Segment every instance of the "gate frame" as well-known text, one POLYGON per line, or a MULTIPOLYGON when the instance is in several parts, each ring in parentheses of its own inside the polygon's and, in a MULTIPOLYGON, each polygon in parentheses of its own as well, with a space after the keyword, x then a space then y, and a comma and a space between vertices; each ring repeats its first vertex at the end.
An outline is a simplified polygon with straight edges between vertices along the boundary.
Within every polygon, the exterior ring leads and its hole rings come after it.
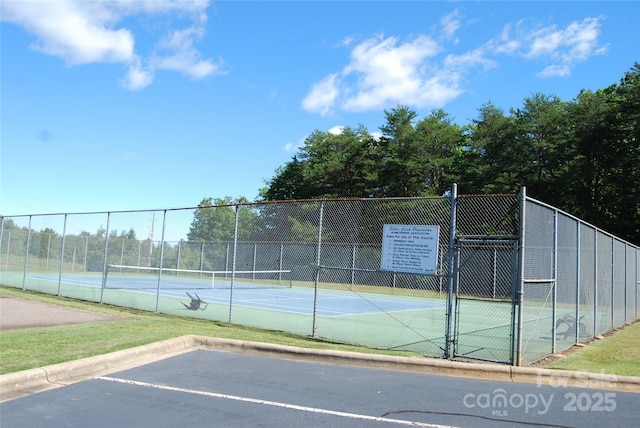
POLYGON ((459 358, 498 363, 513 365, 516 363, 517 330, 515 321, 519 312, 519 304, 518 293, 520 280, 518 275, 519 267, 520 244, 518 236, 506 235, 484 235, 480 236, 472 235, 461 235, 456 237, 453 249, 454 253, 453 257, 454 261, 453 268, 451 269, 454 285, 450 297, 454 303, 455 310, 451 314, 453 321, 452 337, 451 341, 453 348, 452 359, 459 358), (508 356, 508 361, 496 360, 478 357, 471 357, 466 355, 458 354, 459 337, 460 307, 459 300, 493 300, 506 303, 510 303, 511 307, 510 314, 510 331, 508 356), (510 293, 510 299, 477 299, 461 298, 459 294, 460 276, 461 269, 460 262, 460 250, 464 248, 466 243, 501 244, 511 247, 512 255, 512 265, 510 293))

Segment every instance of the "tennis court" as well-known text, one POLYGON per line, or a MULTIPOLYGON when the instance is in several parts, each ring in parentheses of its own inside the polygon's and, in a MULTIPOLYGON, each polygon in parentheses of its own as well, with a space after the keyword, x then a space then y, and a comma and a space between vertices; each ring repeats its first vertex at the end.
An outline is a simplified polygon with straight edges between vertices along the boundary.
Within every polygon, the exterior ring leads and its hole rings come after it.
MULTIPOLYGON (((183 272, 164 272, 159 279, 157 274, 123 272, 111 268, 104 285, 101 274, 63 274, 29 273, 26 278, 28 289, 62 295, 131 308, 233 323, 272 330, 278 330, 382 349, 404 350, 423 355, 438 355, 444 351, 447 305, 446 295, 420 290, 392 289, 388 287, 371 287, 321 283, 316 290, 314 284, 282 280, 280 272, 265 274, 250 273, 237 275, 231 288, 231 279, 220 273, 212 282, 212 275, 203 275, 199 272, 192 272, 190 277, 185 277, 183 272), (196 308, 191 308, 192 298, 200 299, 196 308)), ((465 358, 507 361, 511 354, 510 329, 511 305, 484 301, 463 301, 458 306, 455 355, 465 358)), ((16 281, 21 275, 16 273, 14 277, 16 281)))
POLYGON ((526 366, 638 319, 640 305, 639 248, 545 204, 522 195, 458 195, 454 185, 450 197, 394 199, 288 201, 146 211, 129 211, 16 216, 3 218, 0 230, 0 283, 12 287, 141 310, 227 322, 377 348, 402 350, 445 359, 470 359, 526 366), (151 219, 151 225, 162 217, 162 226, 155 235, 131 229, 132 222, 151 219), (195 235, 169 240, 193 220, 195 235))
MULTIPOLYGON (((174 298, 178 308, 183 308, 179 302, 189 300, 189 295, 199 297, 203 303, 212 304, 228 305, 233 294, 233 304, 241 307, 304 315, 313 315, 315 292, 313 288, 305 288, 246 279, 241 278, 235 281, 232 289, 228 278, 218 281, 214 284, 208 279, 199 279, 174 277, 170 278, 164 277, 159 281, 151 275, 120 275, 111 274, 105 291, 110 292, 117 290, 121 293, 134 293, 153 301, 157 295, 174 298)), ((317 292, 318 302, 317 315, 324 317, 336 317, 435 309, 445 309, 444 302, 400 296, 377 295, 372 293, 356 293, 348 291, 326 290, 322 289, 317 292)), ((103 286, 101 275, 67 275, 62 278, 62 287, 69 286, 91 287, 99 289, 103 286)), ((26 276, 30 280, 54 283, 58 283, 59 278, 55 275, 34 275, 26 276)), ((202 305, 199 309, 205 310, 202 305)))

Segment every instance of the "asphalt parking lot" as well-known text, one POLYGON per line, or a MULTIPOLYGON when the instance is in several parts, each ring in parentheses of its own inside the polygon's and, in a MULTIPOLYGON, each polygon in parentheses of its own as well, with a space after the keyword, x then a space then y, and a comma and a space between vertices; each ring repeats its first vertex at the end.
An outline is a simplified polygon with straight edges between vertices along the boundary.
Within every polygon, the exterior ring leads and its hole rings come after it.
POLYGON ((113 374, 96 376, 63 387, 28 395, 2 403, 0 420, 2 428, 63 426, 70 427, 167 427, 330 426, 334 427, 407 426, 455 426, 460 427, 535 426, 577 427, 635 426, 639 394, 595 389, 587 389, 474 379, 306 361, 233 352, 198 349, 113 374))

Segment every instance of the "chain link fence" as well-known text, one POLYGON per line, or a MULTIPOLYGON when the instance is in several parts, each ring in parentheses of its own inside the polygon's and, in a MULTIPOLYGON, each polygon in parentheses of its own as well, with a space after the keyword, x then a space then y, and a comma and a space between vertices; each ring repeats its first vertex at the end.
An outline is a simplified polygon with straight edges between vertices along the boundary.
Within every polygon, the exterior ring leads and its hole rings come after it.
POLYGON ((455 245, 454 286, 452 297, 454 301, 453 330, 455 335, 453 339, 454 357, 477 360, 507 363, 512 363, 514 344, 515 273, 518 261, 518 198, 514 195, 463 195, 458 198, 457 208, 455 245))
POLYGON ((523 251, 520 338, 520 364, 531 364, 548 356, 568 349, 576 343, 586 343, 597 337, 636 320, 640 317, 640 248, 622 240, 557 209, 530 198, 526 198, 523 226, 523 251))
POLYGON ((149 311, 228 322, 383 349, 407 351, 430 357, 491 361, 510 364, 528 364, 637 319, 640 294, 638 290, 639 249, 539 201, 510 195, 457 195, 455 187, 448 197, 295 201, 144 211, 34 215, 3 217, 0 232, 0 285, 149 311), (438 240, 426 251, 418 245, 393 250, 408 263, 430 250, 436 265, 435 273, 382 270, 385 225, 427 225, 438 228, 438 240))

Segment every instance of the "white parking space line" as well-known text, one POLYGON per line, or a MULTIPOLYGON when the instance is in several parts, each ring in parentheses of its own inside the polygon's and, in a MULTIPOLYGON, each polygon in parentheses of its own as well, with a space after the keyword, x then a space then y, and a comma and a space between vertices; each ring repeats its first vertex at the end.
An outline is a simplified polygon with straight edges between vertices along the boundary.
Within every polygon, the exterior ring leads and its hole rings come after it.
POLYGON ((323 414, 346 418, 372 421, 390 423, 407 426, 414 426, 430 428, 455 428, 447 425, 438 425, 419 422, 394 419, 346 412, 336 411, 273 401, 237 396, 214 392, 195 390, 191 389, 131 380, 106 376, 101 376, 94 379, 144 387, 204 396, 237 401, 282 408, 307 412, 323 414))

